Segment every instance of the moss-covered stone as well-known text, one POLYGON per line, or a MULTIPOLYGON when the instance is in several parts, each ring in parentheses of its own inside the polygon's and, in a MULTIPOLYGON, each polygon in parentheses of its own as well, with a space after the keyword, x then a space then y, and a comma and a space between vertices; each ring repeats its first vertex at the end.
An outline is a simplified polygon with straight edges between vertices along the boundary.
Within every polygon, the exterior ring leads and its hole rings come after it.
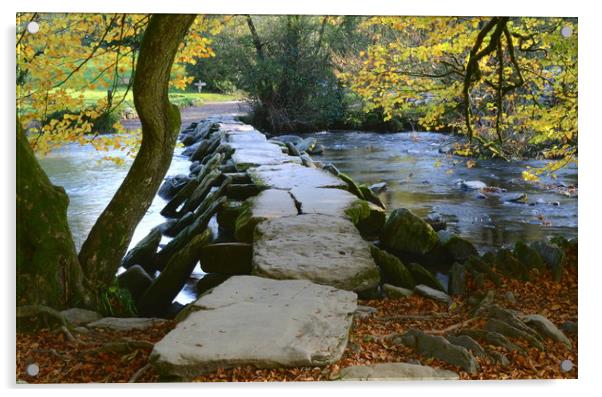
POLYGON ((437 235, 430 225, 407 209, 401 208, 393 211, 389 216, 384 225, 381 235, 381 241, 385 247, 396 250, 419 254, 425 254, 435 247, 438 241, 437 235))
POLYGON ((517 258, 510 250, 506 249, 501 249, 497 251, 496 260, 496 270, 497 270, 508 277, 526 281, 529 280, 529 268, 521 263, 517 258))
POLYGON ((518 241, 515 245, 514 250, 514 254, 522 264, 526 266, 531 269, 535 269, 542 270, 545 268, 545 264, 542 258, 537 251, 530 247, 523 241, 518 241))
POLYGON ((363 185, 359 185, 359 188, 365 200, 366 200, 378 206, 383 209, 387 209, 385 205, 379 197, 366 185, 362 184, 363 185))
POLYGON ((411 273, 417 285, 418 284, 422 284, 441 291, 446 292, 445 288, 437 278, 428 270, 419 264, 415 263, 410 263, 407 267, 411 273))
POLYGON ((478 252, 473 244, 469 241, 461 237, 454 235, 446 241, 443 245, 444 248, 451 259, 454 262, 464 263, 469 257, 474 256, 478 256, 478 252))
POLYGON ((382 270, 384 281, 395 286, 413 289, 416 284, 411 273, 403 263, 396 257, 382 250, 375 246, 370 246, 371 253, 376 263, 382 270))
POLYGON ((365 198, 360 188, 357 184, 352 178, 347 175, 343 173, 339 173, 338 176, 341 179, 347 184, 347 190, 351 193, 355 195, 359 198, 363 200, 365 199, 365 198))
POLYGON ((386 219, 386 214, 382 209, 367 201, 363 200, 357 200, 345 209, 345 213, 356 226, 363 236, 378 236, 381 232, 386 219))

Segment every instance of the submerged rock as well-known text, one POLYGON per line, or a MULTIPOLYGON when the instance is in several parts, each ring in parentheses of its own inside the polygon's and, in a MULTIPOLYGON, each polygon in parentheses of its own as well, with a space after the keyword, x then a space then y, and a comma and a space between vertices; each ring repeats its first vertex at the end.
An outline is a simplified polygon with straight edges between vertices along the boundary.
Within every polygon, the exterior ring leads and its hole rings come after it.
POLYGON ((409 210, 401 208, 393 211, 389 216, 383 228, 381 236, 381 241, 384 246, 391 249, 418 254, 425 254, 434 248, 438 241, 437 233, 423 220, 415 215, 409 210))
POLYGON ((167 177, 164 182, 159 189, 158 194, 162 199, 168 200, 174 197, 177 192, 183 188, 190 180, 190 177, 182 174, 177 175, 172 177, 167 177))
POLYGON ((458 182, 458 185, 461 189, 466 190, 478 190, 486 188, 488 186, 484 182, 476 180, 474 181, 464 181, 462 180, 458 182))
POLYGON ((163 375, 190 378, 224 368, 252 365, 258 368, 317 366, 327 365, 340 359, 346 346, 354 312, 356 308, 356 294, 315 284, 305 280, 274 280, 250 276, 234 276, 199 299, 193 305, 197 311, 191 313, 160 341, 154 345, 150 360, 157 371, 163 375))
POLYGON ((376 183, 369 186, 369 188, 373 193, 378 194, 379 194, 387 190, 387 183, 385 182, 379 182, 381 183, 376 183))

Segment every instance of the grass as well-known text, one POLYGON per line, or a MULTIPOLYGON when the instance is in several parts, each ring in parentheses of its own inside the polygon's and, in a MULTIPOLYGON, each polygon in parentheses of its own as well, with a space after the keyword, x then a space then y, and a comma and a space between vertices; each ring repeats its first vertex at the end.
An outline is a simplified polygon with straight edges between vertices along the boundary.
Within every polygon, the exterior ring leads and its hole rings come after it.
MULTIPOLYGON (((170 101, 180 107, 195 106, 199 106, 205 103, 212 102, 223 102, 236 100, 242 97, 238 94, 201 93, 189 92, 171 92, 169 95, 170 101)), ((95 104, 99 99, 106 98, 107 92, 104 90, 73 90, 71 92, 74 97, 83 95, 85 104, 90 105, 95 104)), ((125 106, 134 107, 132 92, 129 91, 123 104, 125 106)), ((124 90, 119 88, 114 95, 114 100, 121 100, 124 90)))

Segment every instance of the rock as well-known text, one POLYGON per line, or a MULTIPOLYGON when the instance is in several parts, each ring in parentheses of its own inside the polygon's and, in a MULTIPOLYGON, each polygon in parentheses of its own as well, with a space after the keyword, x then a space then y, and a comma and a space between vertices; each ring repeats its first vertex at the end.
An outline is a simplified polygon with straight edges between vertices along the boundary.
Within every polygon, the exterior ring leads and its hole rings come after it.
POLYGON ((578 326, 576 322, 572 321, 567 321, 562 324, 558 327, 566 334, 577 336, 578 334, 578 326))
POLYGON ((563 250, 546 242, 542 241, 536 241, 529 246, 536 251, 547 265, 550 270, 552 274, 553 279, 558 282, 561 278, 564 264, 565 260, 565 256, 563 250))
POLYGON ((413 289, 416 284, 412 275, 403 263, 397 257, 386 252, 374 246, 370 246, 370 251, 377 265, 381 268, 384 281, 395 286, 413 289))
POLYGON ((101 328, 110 329, 116 331, 121 331, 144 330, 155 326, 164 324, 166 320, 155 318, 146 318, 136 317, 126 318, 106 317, 87 325, 88 328, 101 328))
POLYGON ((462 329, 455 334, 457 335, 467 335, 477 340, 482 340, 492 345, 502 347, 509 351, 517 351, 523 354, 527 354, 525 350, 519 346, 511 342, 503 335, 499 333, 478 329, 462 329))
POLYGON ((448 241, 453 237, 456 235, 452 232, 447 230, 441 230, 437 232, 437 234, 439 241, 441 244, 445 244, 448 241))
POLYGON ((170 237, 174 237, 184 229, 194 222, 195 217, 193 212, 188 212, 176 221, 172 220, 168 221, 171 224, 163 229, 162 234, 170 237))
POLYGON ((365 300, 378 300, 383 298, 383 292, 379 285, 375 286, 367 289, 355 291, 358 297, 358 299, 365 300))
POLYGON ((229 184, 226 189, 226 196, 232 200, 243 201, 251 197, 258 195, 262 191, 257 185, 250 183, 252 184, 229 184))
POLYGON ((541 336, 549 338, 562 343, 566 345, 570 349, 572 349, 572 344, 568 337, 554 324, 544 316, 537 314, 528 315, 522 316, 522 320, 530 327, 536 330, 541 336))
POLYGON ((358 305, 353 315, 361 319, 365 319, 372 316, 374 314, 378 311, 376 308, 369 306, 358 305))
POLYGON ((294 187, 290 192, 303 214, 319 214, 328 215, 346 218, 352 221, 364 236, 378 236, 385 221, 386 216, 383 209, 369 202, 359 199, 347 191, 339 189, 317 188, 308 188, 294 187))
POLYGON ((420 295, 434 300, 448 304, 452 302, 451 298, 445 293, 439 290, 434 289, 426 285, 420 284, 415 287, 414 291, 420 295))
POLYGON ((487 199, 488 197, 488 196, 481 192, 477 192, 474 197, 477 199, 482 200, 487 199))
POLYGON ((384 285, 383 283, 383 290, 384 294, 387 298, 392 299, 404 298, 413 295, 413 291, 409 289, 404 288, 385 283, 384 285))
POLYGON ((505 336, 513 338, 518 338, 523 339, 529 343, 529 345, 535 347, 540 350, 545 350, 545 348, 541 342, 530 334, 523 331, 503 321, 490 317, 487 321, 486 326, 486 330, 492 332, 496 332, 505 336))
POLYGON ((330 163, 329 164, 325 164, 322 168, 323 170, 327 171, 333 175, 337 176, 341 173, 340 172, 334 164, 330 163))
MULTIPOLYGON (((497 286, 499 287, 501 284, 501 280, 498 274, 494 272, 490 264, 481 259, 476 256, 472 256, 466 261, 465 266, 469 269, 474 273, 483 274, 497 286)), ((495 254, 492 260, 495 266, 495 254)), ((485 255, 483 258, 487 257, 485 255)))
POLYGON ((449 284, 449 294, 453 296, 461 296, 465 294, 466 290, 466 269, 464 265, 458 263, 454 263, 450 269, 449 284))
POLYGON ((243 202, 231 200, 228 200, 220 209, 217 213, 217 221, 220 229, 222 229, 230 233, 234 233, 235 230, 236 220, 240 214, 243 210, 243 202))
POLYGON ((378 206, 383 209, 387 209, 385 205, 379 197, 374 193, 365 185, 361 184, 363 185, 359 185, 359 188, 361 192, 364 199, 378 206))
POLYGON ((440 214, 436 212, 431 212, 424 218, 425 222, 429 224, 436 232, 443 230, 447 228, 447 224, 446 222, 440 214))
POLYGON ((503 196, 503 199, 505 202, 518 203, 524 204, 528 202, 528 198, 527 194, 523 193, 515 193, 513 194, 508 194, 503 196))
POLYGON ((477 181, 460 181, 458 184, 462 190, 478 190, 486 188, 488 186, 484 182, 476 180, 477 181))
POLYGON ((142 295, 153 282, 153 278, 139 265, 134 265, 121 274, 117 277, 118 283, 121 288, 127 289, 136 303, 142 295))
POLYGON ((318 168, 316 164, 315 164, 313 160, 308 154, 304 153, 305 154, 301 154, 300 156, 303 166, 311 168, 318 168))
POLYGON ((190 378, 220 369, 251 365, 260 368, 319 366, 330 364, 340 359, 346 347, 353 314, 356 308, 356 297, 353 293, 315 284, 305 280, 273 280, 250 276, 234 276, 202 297, 192 305, 198 310, 191 313, 159 342, 155 344, 150 360, 160 375, 190 378))
POLYGON ((309 138, 303 139, 295 144, 295 145, 299 152, 306 152, 311 154, 315 148, 317 144, 317 138, 313 138, 309 138))
POLYGON ((285 145, 288 150, 288 154, 292 156, 301 156, 300 152, 299 151, 296 147, 295 145, 290 142, 285 143, 285 145))
POLYGON ((369 186, 369 188, 373 193, 378 194, 379 194, 387 190, 387 183, 385 182, 378 182, 380 183, 376 183, 369 186))
POLYGON ((496 270, 509 277, 525 281, 529 280, 529 271, 530 269, 523 265, 514 255, 510 250, 506 249, 501 249, 497 251, 496 260, 496 270))
POLYGON ((514 248, 514 254, 521 263, 525 266, 530 269, 537 269, 541 270, 545 268, 545 264, 543 260, 536 250, 535 250, 522 241, 517 241, 514 248))
POLYGON ((445 337, 453 344, 464 347, 477 357, 487 357, 487 354, 481 345, 475 340, 469 336, 465 335, 449 335, 445 337))
POLYGON ((422 266, 416 263, 411 263, 406 266, 410 271, 414 279, 416 284, 423 284, 432 288, 445 292, 446 290, 444 286, 441 283, 432 273, 422 266))
POLYGON ((69 323, 76 325, 85 325, 89 323, 94 322, 103 317, 100 314, 94 311, 78 308, 70 308, 60 312, 65 318, 69 323))
POLYGON ((252 245, 244 243, 221 243, 203 246, 200 251, 200 257, 201 269, 207 273, 218 273, 232 275, 237 275, 250 274, 252 269, 252 245))
POLYGON ((404 251, 417 254, 425 254, 434 248, 438 240, 437 235, 431 226, 415 215, 409 210, 401 208, 393 211, 389 216, 382 230, 381 239, 382 244, 386 247, 395 250, 404 251))
POLYGON ((349 176, 343 173, 339 173, 338 177, 344 181, 347 185, 347 189, 346 190, 360 199, 364 199, 364 197, 359 187, 355 181, 349 176))
POLYGON ((300 187, 307 188, 311 187, 316 188, 333 188, 346 189, 347 185, 344 181, 337 177, 322 169, 305 167, 299 164, 287 163, 286 164, 272 165, 256 167, 248 170, 248 173, 252 181, 259 186, 275 189, 290 190, 296 187, 300 187))
POLYGON ((126 269, 136 264, 140 265, 145 268, 151 263, 156 252, 162 237, 162 234, 160 228, 156 227, 150 231, 148 235, 138 242, 136 246, 127 252, 120 265, 126 269))
POLYGON ((190 180, 188 176, 181 174, 171 177, 167 177, 164 182, 161 186, 158 191, 158 195, 162 198, 166 200, 173 198, 177 192, 185 186, 190 180))
POLYGON ((506 355, 502 353, 495 350, 489 349, 487 351, 487 355, 491 357, 491 358, 494 362, 499 364, 503 367, 506 367, 510 365, 510 362, 506 355))
POLYGON ((508 303, 512 304, 516 304, 517 301, 515 296, 513 292, 512 291, 508 291, 504 294, 504 298, 508 303))
POLYGON ((296 146, 296 145, 300 144, 303 140, 304 139, 299 136, 293 135, 279 135, 276 139, 281 142, 285 143, 290 143, 296 146))
POLYGON ((277 189, 268 189, 263 191, 257 196, 246 200, 235 223, 235 236, 238 241, 245 242, 253 242, 253 235, 256 225, 266 220, 289 216, 296 216, 298 213, 294 198, 286 191, 277 189))
POLYGON ((231 277, 230 275, 215 273, 209 273, 204 275, 201 279, 199 279, 196 285, 196 290, 199 295, 201 295, 213 288, 214 288, 221 284, 231 277))
POLYGON ((351 291, 363 291, 376 287, 380 280, 379 271, 370 253, 369 243, 363 240, 351 222, 346 219, 324 215, 310 214, 272 219, 259 224, 255 232, 253 252, 253 274, 274 279, 303 279, 351 291))
POLYGON ((340 380, 345 381, 401 381, 424 380, 455 380, 459 379, 459 374, 448 370, 438 369, 428 366, 405 363, 380 363, 369 365, 344 367, 340 372, 340 380))
POLYGON ((453 262, 463 263, 467 261, 469 257, 474 256, 479 256, 478 252, 473 244, 467 240, 462 238, 458 236, 453 236, 444 243, 443 247, 447 254, 451 257, 453 262))
POLYGON ((207 228, 204 232, 193 237, 189 242, 170 258, 167 264, 160 274, 146 290, 139 300, 137 305, 139 312, 145 315, 156 315, 163 316, 188 279, 199 259, 201 249, 211 241, 211 231, 207 228))
POLYGON ((480 368, 474 356, 468 350, 461 346, 454 345, 442 336, 437 336, 429 335, 417 329, 411 329, 397 339, 404 345, 410 347, 423 356, 428 357, 432 357, 446 362, 459 367, 471 374, 475 375, 480 368))

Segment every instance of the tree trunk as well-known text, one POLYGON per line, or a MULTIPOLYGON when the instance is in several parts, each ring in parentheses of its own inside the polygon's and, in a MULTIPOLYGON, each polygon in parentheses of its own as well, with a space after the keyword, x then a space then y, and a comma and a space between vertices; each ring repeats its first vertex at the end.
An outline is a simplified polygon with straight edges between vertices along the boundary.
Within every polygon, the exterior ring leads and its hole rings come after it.
POLYGON ((16 275, 17 305, 45 305, 60 309, 70 305, 89 305, 89 299, 83 286, 83 278, 75 247, 67 221, 67 208, 69 200, 63 188, 52 185, 49 179, 39 164, 22 130, 18 124, 17 137, 17 218, 16 275))
POLYGON ((88 279, 98 287, 109 285, 113 280, 120 262, 128 247, 135 228, 148 209, 170 165, 180 125, 180 117, 178 109, 168 101, 168 86, 171 68, 178 48, 195 18, 195 15, 152 15, 142 41, 134 78, 133 93, 136 109, 141 120, 143 137, 140 149, 124 181, 93 227, 79 254, 79 259, 88 279))

